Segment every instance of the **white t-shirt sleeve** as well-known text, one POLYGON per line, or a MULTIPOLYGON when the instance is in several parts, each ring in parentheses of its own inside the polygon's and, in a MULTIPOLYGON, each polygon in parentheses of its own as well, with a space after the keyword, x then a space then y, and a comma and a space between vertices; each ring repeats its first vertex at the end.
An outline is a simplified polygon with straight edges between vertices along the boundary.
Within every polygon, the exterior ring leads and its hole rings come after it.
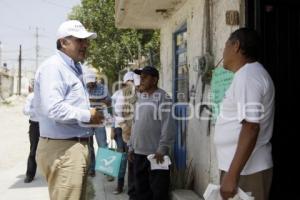
POLYGON ((263 100, 264 90, 263 81, 260 76, 257 72, 258 71, 254 71, 248 72, 250 71, 246 70, 241 73, 237 79, 235 86, 235 95, 234 93, 235 98, 238 108, 238 119, 240 123, 244 120, 248 122, 259 123, 262 119, 264 115, 264 111, 263 100))

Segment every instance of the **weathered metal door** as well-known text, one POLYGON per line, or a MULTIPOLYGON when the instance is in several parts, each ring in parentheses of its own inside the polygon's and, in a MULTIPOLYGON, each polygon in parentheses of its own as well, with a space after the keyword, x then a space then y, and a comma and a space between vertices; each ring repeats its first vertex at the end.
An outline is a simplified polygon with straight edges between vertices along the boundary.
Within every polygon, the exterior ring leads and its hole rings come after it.
POLYGON ((174 151, 175 155, 175 160, 177 169, 186 169, 186 143, 187 121, 187 104, 189 100, 188 95, 189 97, 188 91, 189 87, 188 85, 189 81, 188 77, 187 54, 187 30, 186 25, 173 34, 174 47, 174 58, 173 81, 173 99, 175 107, 176 123, 176 138, 174 151))
POLYGON ((296 137, 299 127, 299 117, 290 117, 299 113, 298 98, 294 95, 300 91, 300 86, 297 82, 299 79, 298 75, 299 65, 300 39, 300 0, 246 0, 246 23, 248 27, 255 28, 261 35, 263 48, 261 61, 269 72, 274 82, 276 91, 275 103, 276 103, 274 127, 272 142, 273 148, 274 174, 270 199, 294 199, 299 190, 297 184, 293 186, 290 181, 296 179, 295 175, 298 171, 298 166, 291 160, 289 155, 293 156, 294 153, 298 151, 299 141, 296 137))

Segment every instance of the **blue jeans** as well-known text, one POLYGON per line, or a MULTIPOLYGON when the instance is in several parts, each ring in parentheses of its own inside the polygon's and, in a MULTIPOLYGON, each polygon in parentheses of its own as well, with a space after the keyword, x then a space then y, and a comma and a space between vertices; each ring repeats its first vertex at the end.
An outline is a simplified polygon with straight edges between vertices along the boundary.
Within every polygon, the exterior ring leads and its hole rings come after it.
POLYGON ((115 128, 115 135, 114 139, 117 145, 117 150, 120 152, 126 152, 127 145, 124 141, 122 137, 122 129, 118 127, 119 128, 115 128))
MULTIPOLYGON (((120 128, 115 128, 115 136, 114 140, 116 141, 117 146, 117 150, 120 152, 127 152, 127 145, 124 141, 122 137, 122 129, 120 128)), ((125 173, 123 177, 118 177, 118 187, 123 188, 124 184, 125 177, 125 173)), ((126 170, 126 165, 124 165, 125 167, 125 172, 126 170)), ((125 164, 127 164, 126 162, 125 164)))
MULTIPOLYGON (((133 163, 128 161, 128 176, 127 174, 128 180, 128 191, 129 199, 136 199, 135 185, 134 170, 133 163)), ((124 141, 122 137, 122 129, 120 128, 115 128, 115 136, 114 140, 116 141, 118 151, 120 152, 124 152, 128 153, 128 147, 126 143, 124 141)), ((118 177, 118 187, 121 187, 121 189, 124 185, 125 173, 123 177, 118 177)), ((125 171, 127 166, 125 164, 125 171)))
MULTIPOLYGON (((101 127, 99 128, 95 128, 94 132, 98 146, 98 147, 107 148, 108 146, 107 142, 106 131, 105 127, 101 127)), ((91 161, 89 170, 91 171, 95 171, 95 152, 94 147, 93 136, 91 136, 89 144, 89 148, 90 156, 91 161)))

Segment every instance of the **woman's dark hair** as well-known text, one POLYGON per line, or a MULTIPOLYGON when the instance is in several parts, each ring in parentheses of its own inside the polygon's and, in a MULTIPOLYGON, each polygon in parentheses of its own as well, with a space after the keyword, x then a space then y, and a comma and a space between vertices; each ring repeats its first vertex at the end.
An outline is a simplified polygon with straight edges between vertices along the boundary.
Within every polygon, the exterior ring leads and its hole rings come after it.
POLYGON ((258 59, 260 55, 260 49, 261 51, 260 44, 261 46, 260 38, 258 34, 255 30, 248 28, 240 28, 232 33, 229 38, 228 40, 232 42, 239 41, 240 45, 240 49, 243 55, 247 58, 255 60, 259 60, 258 59))

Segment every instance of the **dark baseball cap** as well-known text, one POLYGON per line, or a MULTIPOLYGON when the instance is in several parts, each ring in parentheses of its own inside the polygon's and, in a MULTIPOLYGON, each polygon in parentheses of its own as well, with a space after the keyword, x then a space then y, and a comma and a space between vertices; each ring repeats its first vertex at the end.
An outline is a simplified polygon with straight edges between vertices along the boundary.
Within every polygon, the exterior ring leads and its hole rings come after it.
POLYGON ((159 77, 159 73, 157 69, 155 67, 151 66, 147 66, 142 69, 135 69, 134 72, 135 73, 139 75, 143 74, 150 75, 154 77, 160 78, 159 77))

